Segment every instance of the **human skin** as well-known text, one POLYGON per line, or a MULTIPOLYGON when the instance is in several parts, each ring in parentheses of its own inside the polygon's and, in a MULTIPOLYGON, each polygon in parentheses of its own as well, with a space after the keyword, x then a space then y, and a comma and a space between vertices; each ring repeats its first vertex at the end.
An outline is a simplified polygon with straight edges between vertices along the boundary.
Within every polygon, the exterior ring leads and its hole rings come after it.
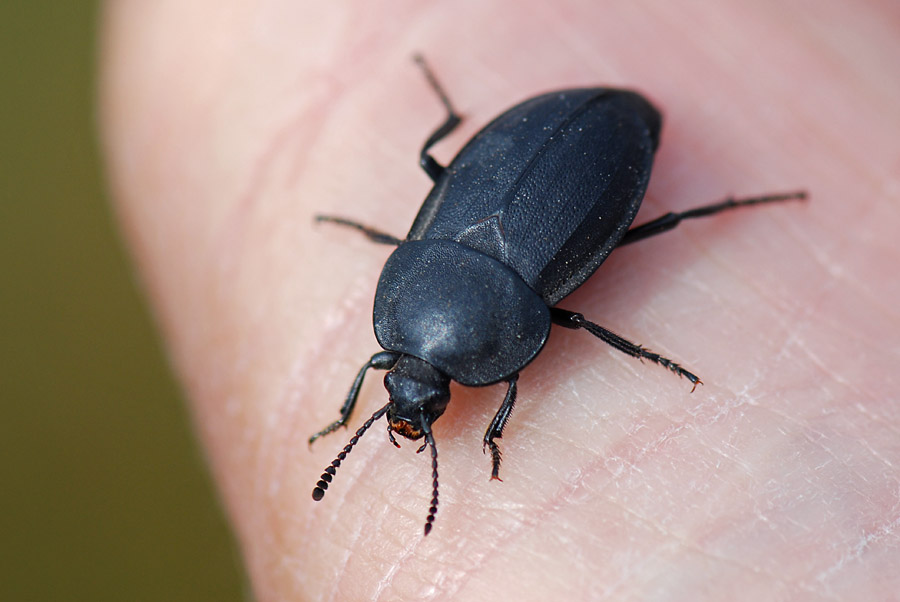
MULTIPOLYGON (((899 180, 900 10, 891 2, 511 2, 120 1, 104 6, 101 102, 102 137, 116 211, 193 413, 258 600, 891 600, 900 592, 900 311, 899 180), (681 225, 677 230, 615 252, 589 281, 561 304, 696 371, 706 383, 696 390, 661 368, 626 357, 584 332, 555 329, 541 356, 520 374, 518 404, 502 440, 504 482, 492 481, 480 440, 506 389, 453 387, 450 407, 433 428, 440 453, 440 507, 432 534, 422 537, 432 478, 427 454, 415 455, 416 442, 394 450, 378 423, 346 459, 322 502, 311 500, 312 486, 351 433, 342 430, 307 447, 308 436, 335 418, 356 370, 379 348, 371 331, 371 303, 378 274, 390 250, 343 228, 313 222, 314 213, 340 214, 403 236, 431 184, 416 162, 420 146, 444 114, 410 57, 422 50, 466 120, 434 153, 444 163, 486 121, 524 97, 555 88, 604 84, 640 88, 663 110, 665 122, 650 188, 636 223, 734 195, 808 188, 812 200, 745 210, 681 225)), ((379 371, 370 374, 350 423, 352 431, 387 400, 379 371)))

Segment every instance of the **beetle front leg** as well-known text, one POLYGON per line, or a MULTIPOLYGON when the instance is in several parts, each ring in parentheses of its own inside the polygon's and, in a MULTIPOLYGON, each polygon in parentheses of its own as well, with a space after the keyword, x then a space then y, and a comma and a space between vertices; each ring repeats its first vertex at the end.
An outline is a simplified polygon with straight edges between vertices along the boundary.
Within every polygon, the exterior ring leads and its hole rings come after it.
POLYGON ((668 369, 678 376, 688 379, 693 384, 692 393, 698 384, 703 384, 699 377, 688 371, 673 361, 661 356, 625 339, 595 323, 586 320, 582 314, 554 307, 550 308, 552 323, 571 329, 583 328, 616 349, 638 359, 647 359, 668 369))
POLYGON ((484 436, 483 445, 483 452, 490 448, 492 463, 492 467, 491 480, 502 480, 499 477, 499 472, 501 460, 501 453, 499 447, 494 441, 495 438, 502 438, 502 434, 508 420, 515 404, 517 393, 517 385, 518 373, 506 380, 509 386, 504 400, 500 408, 494 417, 484 436))
POLYGON ((399 353, 385 351, 377 353, 360 369, 353 383, 345 401, 340 410, 340 418, 313 435, 308 439, 308 444, 312 445, 314 441, 323 436, 331 433, 341 427, 346 425, 355 407, 365 374, 370 369, 376 369, 387 370, 391 369, 400 357, 399 353))

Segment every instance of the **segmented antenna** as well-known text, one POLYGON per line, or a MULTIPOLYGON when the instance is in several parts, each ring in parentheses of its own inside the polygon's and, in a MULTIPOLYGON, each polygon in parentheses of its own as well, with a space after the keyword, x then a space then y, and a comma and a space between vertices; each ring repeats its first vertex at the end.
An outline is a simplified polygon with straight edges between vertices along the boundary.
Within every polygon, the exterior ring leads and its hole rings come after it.
POLYGON ((426 536, 430 533, 437 512, 438 502, 438 471, 437 452, 435 442, 430 427, 423 418, 422 425, 425 435, 426 443, 431 446, 433 489, 433 494, 429 511, 424 528, 424 535, 426 536))
POLYGON ((326 467, 315 487, 312 492, 312 497, 315 501, 319 501, 323 498, 328 487, 341 463, 366 431, 371 427, 373 423, 379 419, 386 413, 392 402, 390 402, 374 413, 355 433, 348 443, 332 462, 330 466, 326 467))

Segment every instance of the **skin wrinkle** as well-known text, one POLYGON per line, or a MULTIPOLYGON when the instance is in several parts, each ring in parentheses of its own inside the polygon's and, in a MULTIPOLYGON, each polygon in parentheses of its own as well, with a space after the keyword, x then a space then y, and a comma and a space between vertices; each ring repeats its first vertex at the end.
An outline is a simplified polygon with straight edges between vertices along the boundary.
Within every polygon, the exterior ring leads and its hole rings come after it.
MULTIPOLYGON (((455 578, 447 576, 446 571, 440 582, 441 588, 435 588, 427 599, 432 599, 438 597, 452 596, 462 588, 464 584, 477 574, 485 559, 494 556, 494 551, 504 545, 501 540, 481 554, 473 555, 469 546, 460 546, 468 551, 465 556, 461 557, 465 566, 456 570, 458 574, 455 578), (452 585, 456 583, 456 588, 452 585)), ((408 562, 413 560, 420 545, 427 541, 419 538, 410 538, 405 541, 411 542, 406 546, 402 555, 396 560, 394 568, 390 570, 389 575, 380 581, 377 593, 374 599, 378 600, 382 599, 382 594, 389 597, 389 589, 395 579, 402 573, 408 562)), ((504 510, 509 510, 509 504, 504 502, 498 508, 504 510)), ((489 507, 481 505, 485 508, 489 507)))
POLYGON ((388 595, 394 580, 398 574, 409 565, 410 560, 414 558, 416 549, 421 545, 425 543, 425 539, 415 538, 409 538, 404 548, 394 564, 388 571, 383 578, 379 580, 374 593, 373 599, 377 601, 382 599, 382 595, 388 595))
POLYGON ((333 78, 319 78, 320 84, 307 104, 299 106, 282 126, 276 127, 267 144, 263 146, 249 174, 244 189, 237 194, 236 201, 219 234, 212 237, 218 241, 212 247, 226 265, 233 265, 243 255, 246 227, 250 220, 250 216, 262 198, 267 185, 272 184, 271 177, 279 159, 288 158, 291 166, 286 187, 296 187, 296 180, 303 171, 303 167, 309 163, 310 155, 328 122, 327 117, 334 114, 334 103, 343 96, 343 88, 335 84, 333 78), (302 140, 304 144, 293 144, 302 140))
MULTIPOLYGON (((839 384, 854 392, 859 397, 878 402, 878 398, 860 388, 856 381, 846 379, 839 371, 835 371, 829 368, 822 358, 815 351, 806 344, 802 338, 797 338, 794 342, 798 345, 797 346, 806 356, 820 371, 823 375, 833 379, 839 384)), ((887 428, 896 435, 900 436, 900 430, 882 418, 885 428, 887 428)), ((845 340, 856 337, 856 332, 851 331, 843 333, 845 340)), ((837 330, 842 324, 836 323, 831 325, 837 330)), ((853 407, 858 410, 860 404, 853 404, 853 407)))
POLYGON ((269 183, 269 178, 274 165, 292 139, 290 129, 283 129, 275 134, 262 150, 250 171, 244 190, 237 195, 237 199, 218 235, 213 234, 214 243, 211 248, 211 252, 220 259, 220 264, 228 269, 223 270, 221 280, 226 283, 229 276, 237 269, 239 260, 247 254, 243 244, 246 240, 248 225, 260 199, 265 197, 261 194, 269 183))
MULTIPOLYGON (((878 426, 886 429, 897 438, 900 439, 900 429, 895 428, 881 416, 872 414, 861 404, 857 403, 852 406, 856 410, 874 423, 878 423, 878 426)), ((889 459, 884 457, 874 449, 870 447, 867 441, 864 438, 862 441, 873 456, 879 459, 889 468, 894 468, 894 464, 889 459)))
MULTIPOLYGON (((311 347, 311 355, 296 360, 293 369, 284 384, 280 400, 276 405, 272 427, 267 436, 262 438, 259 455, 257 461, 256 498, 259 502, 258 515, 265 516, 269 514, 266 510, 267 505, 273 497, 272 483, 296 482, 290 475, 297 469, 291 459, 297 453, 307 453, 305 441, 309 434, 311 421, 308 415, 310 410, 320 412, 324 407, 314 399, 310 402, 303 401, 314 393, 303 385, 315 381, 317 367, 343 355, 348 346, 346 340, 336 335, 357 324, 365 322, 364 316, 368 313, 365 303, 361 303, 365 295, 363 288, 351 283, 345 289, 344 297, 346 301, 331 312, 328 327, 324 329, 317 345, 311 347)), ((332 524, 340 521, 342 504, 346 500, 348 489, 342 494, 329 494, 329 500, 337 505, 332 516, 332 524)), ((364 463, 364 474, 378 456, 377 451, 364 460, 365 454, 354 448, 353 458, 364 463)), ((303 530, 309 532, 315 523, 320 522, 314 513, 307 513, 303 522, 303 530)), ((280 529, 274 525, 269 531, 276 537, 280 529)), ((349 437, 345 428, 334 435, 349 437)), ((316 475, 309 474, 310 488, 315 481, 316 475)), ((334 407, 339 407, 340 399, 335 399, 334 407)), ((348 552, 345 556, 345 563, 351 556, 348 552)), ((361 537, 361 527, 355 537, 361 537)))
MULTIPOLYGON (((516 528, 508 530, 502 539, 491 548, 495 549, 513 545, 515 540, 521 538, 528 527, 533 527, 543 522, 566 506, 565 500, 572 498, 576 490, 584 485, 585 477, 593 474, 599 470, 606 471, 605 460, 599 460, 589 464, 582 469, 581 477, 577 481, 559 489, 557 495, 539 506, 532 519, 518 522, 516 528)), ((617 502, 613 496, 605 496, 605 501, 638 520, 640 524, 670 539, 678 545, 714 560, 718 560, 751 573, 762 573, 774 581, 788 586, 789 582, 778 578, 759 567, 755 567, 743 564, 735 560, 713 554, 691 545, 685 540, 676 536, 658 524, 617 502)), ((462 579, 454 589, 450 589, 445 592, 451 597, 459 593, 474 575, 469 574, 469 579, 462 579)), ((801 583, 796 584, 801 590, 819 593, 810 590, 801 583)), ((483 557, 489 558, 493 555, 490 549, 483 557)), ((478 562, 479 566, 486 568, 484 563, 478 562)), ((598 493, 603 493, 604 487, 598 493)), ((663 437, 660 441, 667 439, 663 437)))
MULTIPOLYGON (((384 576, 377 583, 372 599, 376 601, 382 599, 384 595, 389 599, 396 599, 390 596, 395 580, 400 576, 404 576, 405 572, 417 557, 420 549, 430 541, 420 537, 409 536, 401 539, 403 546, 401 552, 396 558, 393 564, 384 576)), ((386 507, 390 507, 392 517, 402 514, 411 522, 421 524, 421 512, 413 513, 409 509, 395 507, 391 501, 384 500, 386 507)), ((443 593, 437 588, 432 587, 431 595, 423 598, 421 592, 415 592, 416 599, 423 600, 431 599, 443 593)), ((443 503, 446 505, 446 497, 443 503)))
POLYGON ((900 528, 900 516, 886 524, 882 523, 874 532, 868 534, 864 533, 858 543, 850 549, 851 551, 843 555, 830 567, 816 575, 816 580, 823 584, 826 580, 830 579, 842 569, 850 561, 858 561, 873 541, 877 542, 896 533, 897 529, 900 528))
MULTIPOLYGON (((303 381, 302 375, 312 376, 301 362, 296 362, 294 370, 300 371, 291 373, 285 381, 279 401, 274 404, 274 408, 266 426, 267 434, 261 438, 256 459, 256 466, 254 484, 254 504, 258 509, 255 514, 260 517, 269 517, 272 513, 267 510, 271 500, 277 498, 282 483, 292 481, 286 473, 291 469, 290 457, 298 446, 292 444, 302 436, 296 421, 302 414, 303 409, 312 406, 302 403, 303 393, 297 394, 294 389, 295 378, 303 381)), ((274 526, 266 530, 278 540, 279 528, 274 526)), ((331 346, 337 346, 339 339, 329 339, 331 346)), ((312 359, 317 359, 315 354, 312 359)))
MULTIPOLYGON (((583 487, 586 478, 600 471, 609 472, 606 464, 611 454, 603 454, 601 458, 581 468, 581 476, 577 481, 560 490, 558 494, 540 506, 531 520, 516 522, 517 527, 510 530, 482 556, 481 560, 493 556, 494 550, 510 545, 516 539, 522 536, 522 532, 528 527, 533 527, 544 521, 567 505, 565 501, 572 498, 576 489, 583 487)), ((630 464, 634 465, 637 461, 656 449, 671 438, 672 434, 680 431, 683 426, 670 429, 651 444, 641 448, 635 458, 630 464)), ((446 590, 444 593, 452 597, 462 590, 474 574, 469 574, 468 578, 460 580, 455 588, 446 590)), ((606 497, 607 501, 642 520, 647 526, 652 523, 616 503, 612 497, 606 497)), ((597 492, 601 493, 614 482, 616 478, 613 474, 613 479, 597 492)), ((656 530, 663 534, 670 536, 663 528, 657 525, 656 530)), ((477 566, 483 566, 483 562, 477 562, 477 566)))
MULTIPOLYGON (((698 545, 693 544, 663 527, 655 522, 616 501, 614 497, 606 496, 606 502, 618 508, 624 513, 633 517, 642 525, 669 539, 678 545, 701 556, 735 567, 752 574, 763 574, 772 581, 784 586, 789 589, 792 584, 802 591, 819 594, 824 593, 813 589, 801 582, 791 581, 781 578, 762 567, 758 565, 752 565, 741 562, 739 560, 705 550, 698 545)), ((768 520, 760 516, 764 523, 769 524, 768 520)), ((770 529, 775 530, 773 526, 769 525, 770 529)))
MULTIPOLYGON (((844 283, 844 285, 850 287, 864 297, 868 303, 877 307, 888 318, 895 322, 900 320, 900 313, 896 308, 896 304, 892 304, 889 299, 871 291, 864 282, 855 278, 852 271, 843 270, 835 271, 833 267, 828 270, 833 280, 830 284, 832 289, 838 287, 839 283, 844 283)), ((854 249, 853 244, 844 237, 841 241, 843 244, 840 250, 842 252, 854 249)), ((867 228, 858 228, 852 225, 848 227, 848 232, 863 231, 867 228)), ((843 325, 839 322, 836 322, 835 326, 843 325)))
MULTIPOLYGON (((351 550, 359 549, 356 543, 362 540, 365 524, 364 522, 359 522, 352 532, 350 539, 353 544, 347 547, 347 553, 343 555, 344 561, 338 569, 336 573, 338 578, 335 581, 330 595, 330 599, 335 600, 339 594, 341 589, 348 581, 344 578, 353 556, 351 550)), ((346 496, 344 496, 335 511, 335 516, 338 516, 342 508, 346 496)))
MULTIPOLYGON (((681 545, 706 557, 716 560, 720 560, 751 572, 762 572, 773 580, 786 586, 793 584, 802 591, 833 597, 824 592, 811 589, 801 582, 790 582, 782 580, 758 567, 750 566, 728 558, 712 554, 679 538, 664 528, 616 502, 614 497, 608 495, 605 500, 638 519, 644 524, 652 527, 660 533, 676 541, 681 545)), ((605 461, 610 457, 608 453, 605 460, 592 463, 582 469, 582 477, 557 497, 563 499, 572 496, 579 483, 583 484, 585 477, 593 472, 591 468, 600 467, 606 471, 605 461)), ((630 464, 633 464, 661 445, 670 438, 673 433, 679 432, 682 428, 674 428, 669 430, 649 445, 643 446, 630 464)), ((558 501, 548 503, 541 506, 542 513, 538 513, 539 518, 542 514, 549 515, 566 505, 558 501)), ((524 528, 524 524, 518 529, 513 531, 505 541, 503 545, 509 545, 515 537, 516 532, 524 528)), ((547 516, 529 522, 537 524, 547 516)), ((821 446, 826 452, 831 453, 827 447, 821 446)), ((817 440, 808 439, 814 443, 820 444, 817 440)), ((601 491, 611 485, 611 480, 601 491)), ((719 449, 712 449, 717 453, 721 453, 719 449)), ((452 593, 458 592, 461 588, 457 588, 452 593)), ((831 454, 833 461, 838 459, 831 454)), ((809 529, 803 524, 804 529, 809 529)))
POLYGON ((709 552, 667 530, 658 524, 637 513, 631 509, 617 502, 612 497, 607 497, 606 501, 628 515, 633 517, 642 525, 667 538, 680 547, 708 559, 723 563, 751 574, 762 574, 772 581, 788 588, 792 585, 796 585, 802 591, 806 591, 810 593, 820 593, 799 582, 785 580, 757 565, 751 565, 743 563, 735 559, 709 552))
MULTIPOLYGON (((380 580, 379 591, 389 586, 394 576, 402 573, 408 562, 416 558, 416 550, 428 540, 411 536, 399 538, 403 546, 400 555, 395 559, 395 563, 386 577, 380 580)), ((404 515, 409 521, 420 526, 423 514, 418 510, 418 500, 414 500, 417 509, 396 506, 398 499, 406 499, 405 491, 401 496, 381 496, 371 504, 378 504, 385 508, 384 512, 392 520, 404 515)), ((365 462, 361 471, 362 478, 370 478, 375 471, 371 468, 375 465, 389 465, 397 450, 392 447, 384 446, 375 450, 365 462)), ((342 521, 341 517, 346 515, 344 509, 351 488, 356 482, 348 475, 344 475, 348 481, 346 493, 340 497, 337 507, 332 509, 329 532, 334 532, 333 525, 342 521)), ((348 549, 354 549, 375 520, 354 521, 357 525, 353 532, 353 544, 348 549)), ((340 579, 335 582, 334 595, 341 594, 341 589, 346 582, 340 579)), ((340 570, 346 570, 351 556, 347 556, 347 561, 340 570)), ((415 470, 407 473, 413 476, 413 480, 417 479, 415 470)), ((447 498, 443 496, 442 501, 446 507, 447 498)), ((339 570, 338 577, 342 576, 339 570)))
MULTIPOLYGON (((403 540, 405 544, 401 554, 396 558, 394 564, 385 576, 379 582, 373 600, 393 599, 390 594, 395 581, 416 558, 421 547, 431 541, 423 538, 411 536, 403 540)), ((458 548, 467 550, 466 555, 462 558, 467 566, 462 568, 454 568, 451 562, 444 563, 449 568, 459 574, 458 578, 476 571, 481 562, 471 562, 471 554, 468 550, 470 546, 459 544, 458 548)), ((429 595, 423 598, 420 591, 415 591, 416 599, 428 600, 446 596, 446 591, 440 587, 432 587, 429 595)), ((442 503, 447 513, 447 505, 457 511, 460 507, 459 501, 442 496, 442 503)), ((442 586, 453 579, 447 576, 447 570, 441 572, 441 577, 435 581, 438 585, 442 586)), ((402 511, 412 520, 421 521, 420 513, 414 515, 401 509, 393 508, 392 515, 402 511)), ((502 503, 498 508, 509 510, 509 503, 502 503)), ((490 509, 490 507, 480 504, 482 508, 490 509)), ((466 541, 468 537, 460 541, 466 541)), ((385 503, 391 505, 390 501, 385 503)))
POLYGON ((835 461, 842 465, 857 477, 864 481, 866 480, 861 474, 857 472, 847 461, 842 459, 835 454, 822 441, 830 440, 828 436, 799 420, 773 407, 759 406, 764 411, 770 412, 779 418, 783 423, 790 424, 797 427, 798 432, 802 433, 808 442, 819 446, 819 449, 827 454, 835 461), (812 438, 811 434, 817 436, 812 438))
MULTIPOLYGON (((320 366, 342 356, 343 352, 347 351, 348 344, 337 335, 365 321, 366 307, 361 301, 366 294, 358 287, 349 284, 346 295, 347 303, 342 303, 337 311, 332 311, 329 326, 324 329, 318 343, 311 347, 310 355, 297 359, 292 374, 285 380, 279 414, 282 418, 276 421, 276 427, 272 440, 284 447, 272 456, 281 459, 273 462, 289 471, 294 467, 284 465, 283 460, 289 457, 291 452, 295 451, 298 442, 305 442, 313 420, 320 420, 323 424, 328 420, 324 417, 309 418, 308 414, 310 410, 316 414, 324 413, 329 407, 315 399, 310 402, 303 401, 315 392, 307 390, 307 384, 315 382, 320 366), (295 420, 283 420, 284 416, 292 416, 295 420), (302 424, 295 422, 302 417, 304 420, 302 424)), ((335 433, 333 438, 344 437, 349 439, 349 427, 335 433)), ((342 401, 342 396, 334 400, 334 407, 339 408, 342 401)), ((337 390, 340 384, 336 383, 332 389, 337 390)), ((345 363, 349 366, 349 360, 345 363)))
MULTIPOLYGON (((335 569, 335 579, 329 593, 329 599, 338 599, 342 589, 346 587, 348 581, 345 577, 355 554, 351 551, 360 549, 359 544, 372 521, 363 520, 361 521, 352 521, 353 527, 349 532, 349 540, 352 544, 345 547, 339 545, 341 563, 335 569)), ((346 530, 333 528, 335 524, 344 522, 340 519, 346 516, 345 510, 349 489, 342 495, 338 495, 335 505, 331 510, 328 532, 344 534, 346 530)), ((373 458, 364 459, 363 474, 368 474, 368 470, 373 462, 373 458)), ((372 457, 379 457, 383 455, 377 449, 372 457)))
MULTIPOLYGON (((739 227, 738 220, 746 212, 740 210, 732 214, 723 215, 720 219, 722 223, 712 224, 704 224, 705 220, 693 225, 701 228, 699 236, 690 236, 682 233, 679 244, 688 244, 696 251, 689 255, 690 260, 681 261, 684 271, 690 270, 691 265, 703 262, 714 265, 721 270, 731 275, 735 281, 741 282, 743 286, 749 286, 757 296, 766 299, 770 304, 778 308, 779 304, 763 285, 754 283, 748 283, 741 277, 740 266, 734 266, 724 261, 719 259, 715 250, 717 245, 721 246, 722 240, 727 239, 729 230, 735 230, 739 227), (705 230, 701 230, 705 225, 709 227, 705 230)), ((655 343, 649 347, 669 357, 673 357, 673 350, 659 343, 655 343)), ((638 261, 631 261, 632 269, 636 272, 641 272, 643 268, 638 261)), ((689 283, 694 287, 704 288, 701 282, 696 279, 690 279, 689 283)), ((662 279, 655 279, 660 289, 665 285, 662 279)), ((637 376, 638 372, 636 368, 628 368, 637 376)), ((590 281, 582 288, 590 290, 590 281)), ((678 232, 666 233, 671 236, 678 236, 678 232)), ((646 298, 652 298, 653 294, 648 292, 646 298)), ((640 286, 646 286, 646 277, 640 286)), ((641 216, 634 223, 641 223, 641 216)), ((630 362, 620 361, 623 365, 630 362)), ((600 308, 604 305, 595 304, 600 308)), ((646 365, 641 359, 641 364, 646 365)), ((707 289, 707 293, 712 291, 707 289)))
MULTIPOLYGON (((683 428, 691 428, 691 424, 685 424, 670 428, 648 445, 641 448, 638 452, 627 460, 628 465, 635 465, 648 454, 656 450, 671 437, 672 433, 677 433, 683 428)), ((806 437, 807 441, 811 442, 827 453, 831 459, 843 465, 864 482, 868 481, 864 476, 854 471, 848 463, 843 461, 828 447, 821 442, 828 439, 822 432, 813 431, 819 438, 806 437)), ((598 491, 602 493, 612 485, 617 477, 614 475, 613 479, 598 491)), ((855 489, 855 493, 865 497, 865 492, 855 489)), ((721 450, 709 447, 714 453, 721 454, 721 450)), ((784 419, 788 419, 786 415, 774 412, 784 419)), ((582 475, 589 472, 589 468, 583 468, 582 475)), ((617 457, 613 454, 606 454, 607 461, 610 457, 617 457)), ((610 503, 615 503, 613 497, 607 498, 610 503)), ((768 408, 762 407, 763 410, 775 411, 768 408)), ((802 427, 802 423, 794 422, 798 426, 802 427)), ((745 466, 741 463, 737 462, 737 466, 745 466)), ((890 534, 892 530, 888 529, 886 534, 890 534)), ((805 525, 804 530, 810 530, 805 525)), ((746 470, 747 474, 751 474, 749 470, 746 470)), ((671 532, 665 534, 672 536, 671 532)), ((660 527, 664 533, 666 531, 660 527)))
MULTIPOLYGON (((804 343, 803 338, 797 338, 794 341, 799 349, 819 370, 823 376, 827 376, 835 380, 837 384, 841 385, 853 392, 859 397, 877 402, 877 398, 867 393, 859 387, 856 381, 848 380, 841 375, 839 371, 835 371, 829 367, 818 354, 814 350, 804 343)), ((896 434, 900 436, 900 429, 888 423, 884 426, 896 434)))
MULTIPOLYGON (((302 131, 306 114, 302 112, 292 120, 290 126, 280 130, 262 151, 252 170, 244 191, 238 195, 238 200, 218 235, 212 234, 213 243, 209 248, 209 262, 220 267, 218 282, 223 285, 231 279, 238 268, 238 259, 242 257, 243 243, 246 239, 247 227, 251 220, 250 215, 256 208, 275 162, 289 147, 289 142, 295 138, 303 138, 297 131, 302 131)), ((266 509, 272 496, 272 482, 281 480, 272 474, 278 471, 281 454, 275 453, 281 443, 278 437, 261 436, 255 461, 257 468, 253 485, 254 496, 248 502, 253 511, 249 515, 257 517, 255 529, 269 522, 266 517, 271 515, 266 509)), ((285 395, 280 406, 288 415, 303 406, 290 404, 290 395, 285 395)), ((273 535, 278 542, 278 528, 262 528, 273 535)), ((290 447, 284 446, 280 448, 286 451, 290 447)), ((309 120, 316 125, 319 120, 309 120)))
MULTIPOLYGON (((777 301, 778 295, 770 294, 766 284, 761 282, 757 283, 743 278, 744 272, 742 267, 721 259, 715 251, 713 245, 716 241, 710 242, 708 236, 703 237, 690 238, 688 244, 696 248, 698 255, 703 255, 707 263, 714 265, 718 269, 728 274, 735 281, 748 288, 758 298, 763 300, 774 309, 787 307, 777 301)), ((773 319, 777 319, 781 312, 771 312, 773 319)), ((727 225, 722 224, 722 231, 727 225)), ((767 234, 772 231, 769 226, 767 234)), ((738 217, 738 214, 727 217, 738 217)))

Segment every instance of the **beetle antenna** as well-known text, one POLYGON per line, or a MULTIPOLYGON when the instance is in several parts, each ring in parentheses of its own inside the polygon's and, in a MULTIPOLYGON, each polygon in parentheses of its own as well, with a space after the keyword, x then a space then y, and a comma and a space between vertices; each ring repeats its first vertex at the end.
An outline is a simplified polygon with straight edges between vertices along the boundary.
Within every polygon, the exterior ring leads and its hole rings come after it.
POLYGON ((319 480, 312 492, 312 496, 315 501, 320 501, 323 497, 339 466, 366 431, 378 420, 385 414, 393 402, 390 402, 383 407, 375 412, 355 433, 348 443, 321 475, 319 480))
POLYGON ((431 504, 424 528, 424 535, 427 536, 431 531, 438 507, 438 470, 437 451, 433 435, 429 426, 423 416, 422 425, 425 436, 426 443, 431 446, 433 489, 431 504))

